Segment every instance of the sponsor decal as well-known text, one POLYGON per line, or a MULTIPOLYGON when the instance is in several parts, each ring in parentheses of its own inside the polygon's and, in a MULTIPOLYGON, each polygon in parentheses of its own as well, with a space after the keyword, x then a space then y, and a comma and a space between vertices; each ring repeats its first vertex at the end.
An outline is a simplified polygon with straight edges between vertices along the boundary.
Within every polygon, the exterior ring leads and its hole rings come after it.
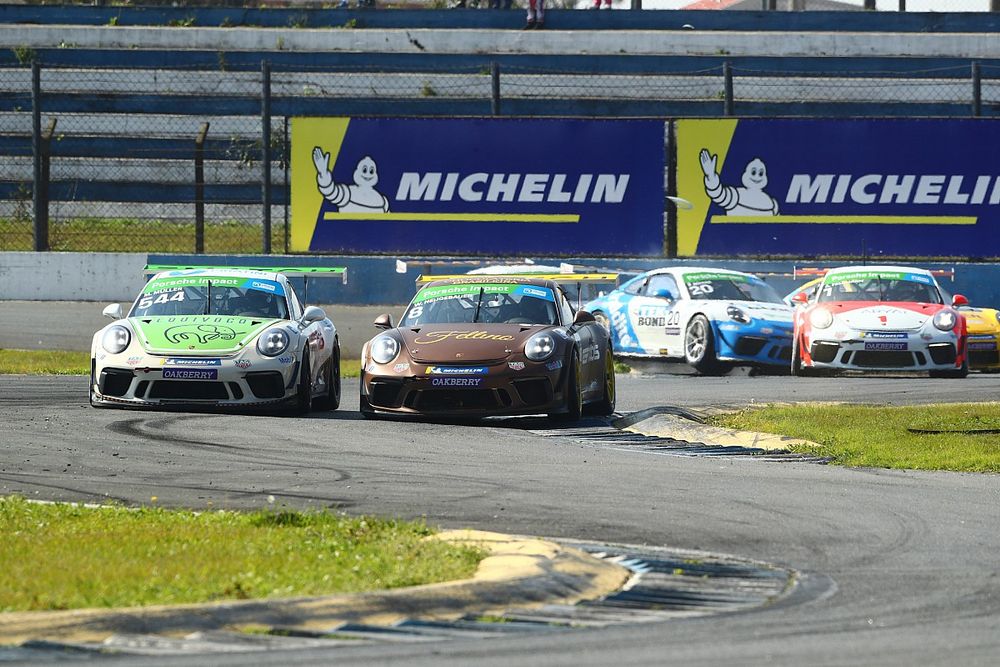
POLYGON ((744 282, 762 282, 750 276, 738 274, 733 274, 721 272, 695 272, 683 274, 682 279, 689 285, 704 282, 719 281, 744 282))
POLYGON ((581 363, 586 364, 600 361, 601 357, 601 349, 596 343, 591 346, 584 348, 581 352, 581 363))
POLYGON ((974 351, 995 350, 997 349, 997 345, 995 341, 993 342, 968 342, 968 349, 974 351))
POLYGON ((370 373, 374 373, 377 367, 373 362, 366 367, 366 372, 370 373))
POLYGON ((651 327, 666 327, 667 317, 643 317, 641 316, 637 318, 637 326, 644 327, 642 326, 651 327))
POLYGON ((760 332, 761 334, 768 335, 772 334, 774 331, 774 329, 770 327, 761 327, 760 332))
POLYGON ((286 355, 278 357, 279 363, 284 364, 290 364, 294 362, 294 357, 290 355, 286 355))
POLYGON ((403 363, 398 363, 394 365, 393 370, 397 373, 401 373, 405 372, 409 370, 410 366, 408 362, 401 362, 403 363))
POLYGON ((870 351, 897 351, 908 350, 908 343, 904 342, 865 342, 864 349, 870 351))
POLYGON ((666 327, 664 330, 665 335, 679 335, 681 331, 679 327, 666 327))
POLYGON ((476 282, 458 282, 451 284, 424 288, 413 298, 413 304, 425 303, 458 296, 477 297, 481 290, 484 295, 505 294, 519 296, 528 296, 554 302, 554 297, 550 289, 542 288, 515 283, 503 283, 498 280, 490 279, 490 282, 485 282, 482 278, 478 278, 476 282))
POLYGON ((127 359, 126 363, 131 366, 137 365, 141 362, 142 358, 141 356, 132 356, 127 359))
POLYGON ((308 339, 317 349, 321 350, 325 348, 325 338, 320 331, 314 331, 313 333, 309 334, 308 339))
POLYGON ((271 292, 275 292, 277 289, 277 285, 273 283, 268 282, 256 281, 250 281, 250 287, 254 289, 262 290, 271 292))
POLYGON ((505 334, 491 334, 486 331, 473 331, 469 332, 455 331, 429 331, 421 337, 414 340, 414 343, 424 345, 438 343, 449 339, 460 340, 469 340, 510 341, 514 341, 514 336, 505 334))
POLYGON ((904 332, 889 332, 867 331, 865 332, 861 332, 861 337, 872 339, 908 339, 908 334, 904 332))
POLYGON ((525 362, 518 361, 516 362, 508 362, 508 366, 510 370, 517 371, 522 371, 525 367, 525 362))
POLYGON ((469 367, 429 366, 426 372, 430 375, 488 375, 488 367, 469 367))
POLYGON ((184 358, 170 357, 163 361, 162 365, 171 366, 200 367, 216 367, 221 366, 221 359, 215 358, 184 358))
POLYGON ((562 360, 556 360, 546 364, 546 369, 551 371, 553 370, 557 370, 562 368, 563 364, 562 360))
POLYGON ((217 379, 218 373, 218 369, 188 369, 166 368, 163 371, 163 379, 170 379, 201 380, 213 380, 217 379))
POLYGON ((203 345, 214 340, 234 340, 237 336, 237 332, 228 326, 212 324, 189 324, 167 328, 163 336, 170 342, 176 344, 183 342, 196 342, 203 345))
POLYGON ((477 387, 481 385, 483 378, 479 377, 472 378, 462 377, 436 377, 432 379, 432 386, 453 387, 477 387))
POLYGON ((546 289, 540 289, 526 286, 522 288, 522 293, 527 296, 531 296, 546 299, 551 299, 551 292, 546 289))
POLYGON ((934 283, 931 277, 921 274, 898 272, 863 270, 829 274, 825 280, 825 284, 837 284, 851 282, 865 282, 873 280, 878 281, 907 281, 930 285, 934 283))
POLYGON ((246 369, 251 367, 252 363, 249 359, 240 359, 235 362, 235 366, 241 369, 246 369))
POLYGON ((174 278, 167 278, 150 281, 143 290, 143 294, 156 293, 166 291, 170 291, 190 286, 207 286, 211 282, 212 287, 239 287, 244 279, 235 277, 188 276, 174 278))

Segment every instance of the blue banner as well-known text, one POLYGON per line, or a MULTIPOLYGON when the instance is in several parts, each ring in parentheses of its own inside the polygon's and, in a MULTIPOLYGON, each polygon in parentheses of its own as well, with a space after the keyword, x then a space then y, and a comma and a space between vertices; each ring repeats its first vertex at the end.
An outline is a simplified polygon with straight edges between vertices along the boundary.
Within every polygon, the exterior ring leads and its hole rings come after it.
POLYGON ((441 254, 659 255, 663 253, 664 122, 637 120, 340 118, 295 118, 292 122, 292 213, 291 250, 298 252, 441 254))
POLYGON ((1000 171, 995 157, 1000 151, 1000 122, 984 119, 723 119, 677 121, 678 195, 693 205, 678 213, 678 247, 680 256, 715 255, 801 256, 846 255, 933 257, 1000 257, 1000 171))

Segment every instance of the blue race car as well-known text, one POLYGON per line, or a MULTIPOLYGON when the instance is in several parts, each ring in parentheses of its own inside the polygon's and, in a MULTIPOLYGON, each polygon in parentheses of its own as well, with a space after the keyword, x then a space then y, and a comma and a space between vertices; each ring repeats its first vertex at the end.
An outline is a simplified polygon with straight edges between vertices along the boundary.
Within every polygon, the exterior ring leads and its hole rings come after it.
POLYGON ((718 374, 726 372, 734 365, 750 365, 787 367, 791 357, 793 311, 769 285, 754 275, 717 268, 674 267, 653 270, 639 275, 608 294, 585 304, 584 309, 592 313, 610 331, 614 352, 618 356, 682 359, 702 374, 718 374))

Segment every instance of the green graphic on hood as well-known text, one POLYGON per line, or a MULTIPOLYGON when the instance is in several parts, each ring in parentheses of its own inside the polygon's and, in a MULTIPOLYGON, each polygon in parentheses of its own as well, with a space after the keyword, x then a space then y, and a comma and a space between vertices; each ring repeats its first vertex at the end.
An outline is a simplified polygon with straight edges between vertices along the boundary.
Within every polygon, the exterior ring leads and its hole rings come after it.
POLYGON ((135 330, 142 345, 149 353, 206 352, 217 354, 237 351, 243 348, 265 329, 282 320, 231 316, 203 315, 185 316, 160 316, 133 318, 129 320, 135 330))

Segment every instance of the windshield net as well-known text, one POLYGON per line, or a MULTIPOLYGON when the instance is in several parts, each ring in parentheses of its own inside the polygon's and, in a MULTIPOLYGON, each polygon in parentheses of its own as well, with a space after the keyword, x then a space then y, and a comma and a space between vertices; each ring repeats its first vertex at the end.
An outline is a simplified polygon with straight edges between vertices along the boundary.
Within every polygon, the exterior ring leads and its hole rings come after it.
POLYGON ((901 272, 867 271, 833 274, 827 276, 820 290, 818 301, 822 302, 841 301, 884 301, 934 303, 943 303, 942 297, 933 279, 926 275, 901 272))
POLYGON ((774 303, 782 303, 782 299, 768 284, 753 276, 737 274, 704 272, 684 274, 683 278, 692 299, 752 301, 774 303))
POLYGON ((228 315, 252 317, 287 319, 288 310, 282 286, 275 281, 234 277, 186 276, 149 281, 130 312, 129 317, 139 317, 169 315, 228 315))
POLYGON ((558 325, 558 318, 554 294, 551 289, 532 285, 514 284, 470 283, 427 287, 417 293, 404 315, 402 325, 407 327, 428 324, 451 323, 494 323, 558 325))

